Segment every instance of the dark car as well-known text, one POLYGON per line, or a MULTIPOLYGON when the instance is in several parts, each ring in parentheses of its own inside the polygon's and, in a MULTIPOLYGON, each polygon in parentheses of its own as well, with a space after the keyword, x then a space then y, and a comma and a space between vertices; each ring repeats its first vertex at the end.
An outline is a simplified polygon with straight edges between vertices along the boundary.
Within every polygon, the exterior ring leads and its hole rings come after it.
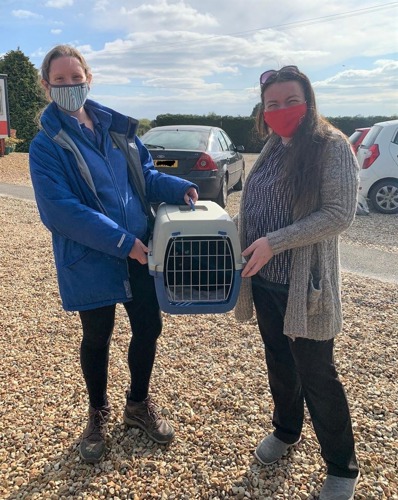
POLYGON ((245 179, 245 162, 242 154, 244 146, 235 146, 225 131, 217 127, 193 125, 171 125, 167 126, 153 127, 140 138, 152 155, 156 169, 161 172, 181 177, 198 185, 200 198, 214 201, 224 208, 227 202, 227 196, 230 189, 241 190, 245 179))
POLYGON ((362 142, 365 137, 369 131, 371 127, 367 127, 363 128, 359 128, 355 129, 355 130, 348 139, 351 144, 353 150, 355 154, 357 153, 358 149, 362 142))

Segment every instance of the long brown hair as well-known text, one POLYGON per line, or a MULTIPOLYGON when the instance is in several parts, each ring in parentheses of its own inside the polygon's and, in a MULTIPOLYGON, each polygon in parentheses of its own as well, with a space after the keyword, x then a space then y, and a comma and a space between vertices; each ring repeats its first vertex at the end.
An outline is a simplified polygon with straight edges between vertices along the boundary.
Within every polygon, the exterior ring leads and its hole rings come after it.
POLYGON ((264 121, 263 115, 264 107, 264 92, 271 84, 289 81, 297 81, 302 87, 307 105, 307 113, 293 137, 290 141, 285 158, 285 182, 289 184, 293 198, 293 212, 295 218, 301 218, 310 213, 319 206, 319 196, 323 164, 322 159, 326 142, 336 129, 324 118, 318 113, 313 89, 308 77, 293 66, 288 66, 272 74, 261 87, 261 105, 258 110, 256 121, 256 127, 260 137, 266 139, 271 135, 272 131, 264 121))

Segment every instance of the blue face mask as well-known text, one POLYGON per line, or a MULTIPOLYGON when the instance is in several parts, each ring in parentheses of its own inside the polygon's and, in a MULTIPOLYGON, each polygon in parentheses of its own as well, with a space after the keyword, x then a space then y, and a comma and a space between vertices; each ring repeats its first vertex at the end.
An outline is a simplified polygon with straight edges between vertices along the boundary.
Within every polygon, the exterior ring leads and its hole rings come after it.
POLYGON ((89 85, 86 81, 85 83, 76 84, 72 85, 50 85, 50 96, 53 101, 61 108, 66 111, 74 112, 81 108, 84 104, 87 98, 90 89, 89 85))

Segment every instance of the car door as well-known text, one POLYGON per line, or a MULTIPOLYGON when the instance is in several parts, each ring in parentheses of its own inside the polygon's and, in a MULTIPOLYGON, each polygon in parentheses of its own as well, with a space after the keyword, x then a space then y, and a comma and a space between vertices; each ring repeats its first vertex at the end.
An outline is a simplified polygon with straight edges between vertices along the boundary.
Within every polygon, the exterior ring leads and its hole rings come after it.
POLYGON ((229 150, 232 156, 230 168, 232 173, 231 177, 233 178, 233 187, 239 180, 243 178, 243 173, 244 163, 243 156, 240 151, 240 149, 238 150, 226 132, 222 130, 222 134, 225 136, 228 146, 229 150))
POLYGON ((227 162, 228 175, 229 179, 228 185, 228 189, 232 188, 239 180, 242 166, 239 161, 235 148, 231 140, 227 134, 223 131, 219 129, 220 142, 222 142, 225 151, 227 162))
MULTIPOLYGON (((227 144, 224 138, 221 133, 221 129, 213 128, 213 136, 214 140, 213 143, 217 145, 217 149, 219 152, 216 157, 219 168, 220 177, 224 177, 225 173, 230 171, 229 170, 230 156, 229 152, 227 148, 227 144)), ((226 187, 229 189, 229 186, 226 187)), ((229 173, 228 176, 229 179, 229 173)))
POLYGON ((398 177, 398 169, 397 171, 398 163, 398 125, 396 125, 393 129, 392 138, 391 142, 389 144, 389 151, 391 156, 393 160, 392 166, 393 166, 392 170, 392 174, 396 177, 398 177))

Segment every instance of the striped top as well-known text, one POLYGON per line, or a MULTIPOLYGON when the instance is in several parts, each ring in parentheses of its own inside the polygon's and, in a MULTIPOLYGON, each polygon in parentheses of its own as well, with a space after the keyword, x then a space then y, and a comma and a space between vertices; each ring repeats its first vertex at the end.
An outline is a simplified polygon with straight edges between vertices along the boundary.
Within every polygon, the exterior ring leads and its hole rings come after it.
MULTIPOLYGON (((280 140, 271 150, 264 162, 247 180, 247 195, 245 199, 244 209, 246 226, 247 246, 251 245, 256 240, 265 236, 269 233, 292 224, 292 200, 291 191, 282 183, 283 159, 287 148, 280 140)), ((275 283, 288 284, 291 264, 291 250, 287 250, 273 256, 267 264, 261 268, 258 274, 265 279, 275 283)))

